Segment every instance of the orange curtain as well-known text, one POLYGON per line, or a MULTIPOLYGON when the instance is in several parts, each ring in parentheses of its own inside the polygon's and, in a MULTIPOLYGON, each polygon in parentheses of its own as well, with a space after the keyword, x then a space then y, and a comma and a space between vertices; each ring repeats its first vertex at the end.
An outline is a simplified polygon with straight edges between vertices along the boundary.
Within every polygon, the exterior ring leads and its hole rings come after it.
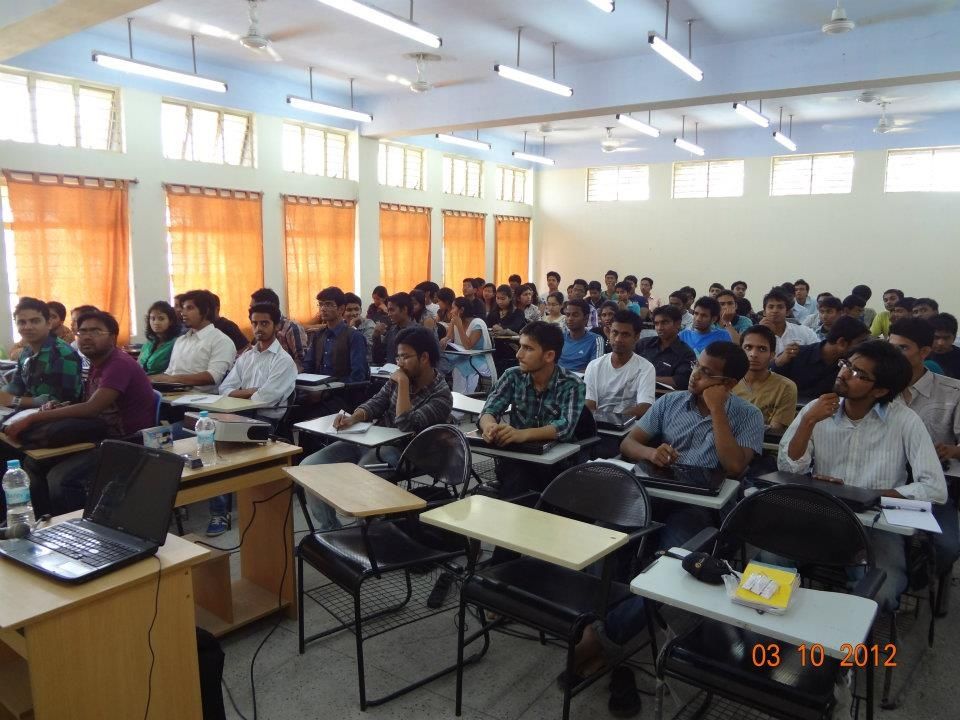
POLYGON ((444 285, 451 288, 460 288, 462 282, 465 277, 482 277, 485 273, 485 263, 484 216, 473 213, 468 214, 444 211, 444 260, 443 271, 444 285))
POLYGON ((69 309, 82 304, 92 304, 114 316, 120 327, 119 344, 128 343, 130 334, 129 243, 127 190, 124 181, 104 181, 90 178, 70 179, 80 184, 64 184, 63 179, 51 175, 52 182, 19 179, 7 174, 16 267, 16 287, 11 289, 19 296, 32 296, 46 301, 57 300, 69 309))
POLYGON ((383 203, 380 210, 380 282, 391 294, 402 291, 409 292, 417 284, 430 278, 430 208, 389 204, 383 203))
POLYGON ((297 198, 287 196, 284 202, 286 271, 288 316, 302 322, 309 322, 316 314, 316 294, 325 287, 336 286, 346 292, 355 290, 355 205, 352 201, 322 200, 315 198, 297 198))
POLYGON ((194 289, 209 289, 221 298, 221 315, 233 321, 252 339, 248 317, 251 293, 263 286, 263 254, 261 200, 260 194, 228 191, 184 192, 167 188, 171 263, 170 272, 174 294, 194 289))
POLYGON ((495 276, 497 284, 506 284, 510 274, 519 274, 526 282, 530 282, 529 267, 529 239, 530 223, 529 218, 498 216, 496 220, 495 245, 495 276))

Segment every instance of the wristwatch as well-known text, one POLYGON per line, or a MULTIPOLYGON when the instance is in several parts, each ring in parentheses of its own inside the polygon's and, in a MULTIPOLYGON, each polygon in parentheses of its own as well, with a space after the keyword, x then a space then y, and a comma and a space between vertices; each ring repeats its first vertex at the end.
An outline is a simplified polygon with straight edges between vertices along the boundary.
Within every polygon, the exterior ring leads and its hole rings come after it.
POLYGON ((21 405, 22 401, 22 396, 14 396, 11 405, 12 408, 15 412, 20 410, 21 405))

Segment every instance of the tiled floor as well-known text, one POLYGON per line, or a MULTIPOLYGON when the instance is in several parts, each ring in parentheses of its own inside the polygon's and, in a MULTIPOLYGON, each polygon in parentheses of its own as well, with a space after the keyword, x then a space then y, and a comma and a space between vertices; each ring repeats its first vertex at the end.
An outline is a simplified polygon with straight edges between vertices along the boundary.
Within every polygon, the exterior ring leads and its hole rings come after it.
MULTIPOLYGON (((454 675, 449 675, 400 698, 361 713, 358 700, 355 636, 346 631, 312 642, 301 657, 297 651, 296 622, 284 618, 263 646, 254 665, 258 719, 271 720, 354 718, 454 718, 454 675)), ((465 671, 464 719, 534 720, 560 717, 561 695, 554 682, 564 663, 562 649, 497 633, 485 658, 465 671)), ((912 668, 899 667, 894 678, 894 689, 905 688, 900 708, 876 711, 878 720, 954 720, 958 715, 955 703, 956 669, 960 663, 960 588, 955 577, 949 616, 938 621, 936 646, 924 653, 929 610, 922 606, 919 620, 904 619, 900 642, 900 658, 912 668)), ((370 640, 364 645, 368 696, 378 696, 454 661, 456 649, 455 612, 450 612, 399 629, 370 640)), ((267 619, 222 639, 226 657, 224 680, 245 718, 254 717, 250 681, 250 659, 277 619, 267 619)), ((602 679, 573 700, 571 714, 573 718, 609 718, 607 680, 602 679)), ((329 614, 308 599, 305 617, 309 633, 332 625, 329 614)), ((202 531, 206 521, 205 506, 196 505, 191 507, 188 530, 202 531)), ((640 689, 653 690, 653 680, 639 669, 635 671, 640 689)), ((641 719, 653 718, 653 697, 644 697, 641 719)), ((235 529, 216 541, 225 547, 236 543, 235 529)), ((306 529, 299 507, 295 508, 295 530, 306 529)), ((228 719, 240 718, 224 692, 228 719)), ((650 655, 645 649, 634 658, 647 665, 650 655)), ((676 710, 676 702, 667 698, 667 709, 676 710)), ((307 581, 323 582, 311 571, 307 581)), ((723 717, 748 717, 736 712, 723 717)))

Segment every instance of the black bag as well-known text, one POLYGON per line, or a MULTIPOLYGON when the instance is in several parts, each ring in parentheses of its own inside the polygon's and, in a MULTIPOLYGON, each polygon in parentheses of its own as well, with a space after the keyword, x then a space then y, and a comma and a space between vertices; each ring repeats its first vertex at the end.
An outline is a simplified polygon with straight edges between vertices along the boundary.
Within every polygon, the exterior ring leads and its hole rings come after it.
POLYGON ((55 448, 78 443, 92 443, 97 444, 109 436, 109 427, 106 421, 101 418, 70 418, 31 426, 20 435, 19 440, 25 449, 55 448))
POLYGON ((204 720, 226 720, 221 685, 224 662, 224 653, 218 640, 209 632, 197 626, 196 633, 199 665, 201 700, 202 704, 202 716, 204 720))

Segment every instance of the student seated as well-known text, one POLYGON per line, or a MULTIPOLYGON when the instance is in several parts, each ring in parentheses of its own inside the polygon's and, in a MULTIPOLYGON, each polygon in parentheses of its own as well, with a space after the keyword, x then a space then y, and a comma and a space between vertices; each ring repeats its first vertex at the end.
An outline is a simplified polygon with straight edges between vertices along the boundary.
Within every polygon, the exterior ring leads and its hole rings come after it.
POLYGON ((868 286, 864 284, 860 284, 853 287, 850 293, 863 299, 864 303, 864 312, 862 318, 862 322, 870 329, 876 316, 876 311, 866 306, 872 296, 872 289, 868 286))
POLYGON ((776 355, 779 359, 782 355, 785 359, 796 356, 802 346, 816 343, 819 341, 815 332, 809 328, 799 324, 787 322, 787 311, 792 301, 783 291, 778 288, 774 288, 763 297, 763 317, 759 324, 769 327, 777 338, 776 355))
POLYGON ((486 325, 495 333, 506 331, 517 333, 523 328, 527 321, 526 321, 523 311, 514 306, 513 291, 509 285, 501 285, 497 288, 495 297, 496 307, 486 316, 486 325))
POLYGON ((351 292, 346 292, 344 295, 344 305, 343 318, 345 323, 363 336, 366 344, 367 363, 370 364, 372 360, 373 335, 375 326, 375 323, 362 315, 362 301, 358 296, 351 292))
POLYGON ((591 361, 587 366, 584 377, 586 405, 592 412, 609 412, 641 417, 655 400, 655 368, 649 361, 633 352, 642 326, 640 318, 630 311, 618 310, 612 321, 610 335, 611 352, 591 361))
POLYGON ((562 331, 566 331, 566 319, 563 313, 563 307, 565 300, 561 292, 551 292, 547 297, 545 303, 545 311, 541 319, 545 322, 558 325, 562 331))
POLYGON ((564 307, 564 314, 566 318, 566 332, 563 336, 564 340, 563 347, 558 363, 564 369, 574 372, 583 372, 590 361, 603 356, 604 339, 592 333, 587 330, 587 321, 590 311, 589 305, 584 299, 568 300, 564 307))
POLYGON ((619 280, 619 276, 616 270, 608 270, 604 276, 604 284, 605 288, 601 293, 601 299, 605 301, 616 301, 618 297, 615 286, 619 280))
POLYGON ((208 290, 203 292, 207 292, 212 301, 213 313, 211 320, 215 328, 227 336, 234 344, 237 354, 243 352, 250 347, 250 341, 243 333, 239 326, 233 321, 220 315, 220 310, 221 304, 219 296, 208 290))
POLYGON ((437 292, 437 303, 439 308, 437 314, 438 322, 444 325, 448 324, 450 319, 450 311, 456 298, 455 293, 452 288, 444 287, 437 292))
POLYGON ((588 282, 580 277, 574 280, 568 295, 568 300, 581 300, 585 302, 588 309, 586 323, 586 328, 588 331, 599 324, 597 309, 587 300, 588 282))
POLYGON ((912 311, 913 317, 928 320, 939 312, 939 306, 936 300, 929 298, 916 298, 913 305, 912 311))
MULTIPOLYGON (((453 405, 450 389, 443 377, 435 369, 439 359, 439 351, 434 334, 428 329, 414 326, 402 329, 397 336, 397 364, 399 368, 371 399, 357 407, 353 414, 335 420, 337 427, 346 428, 358 422, 378 421, 378 426, 393 427, 405 432, 417 433, 431 426, 447 422, 453 405)), ((348 462, 362 465, 385 461, 395 466, 403 449, 392 445, 382 446, 379 451, 342 441, 337 441, 304 459, 300 465, 311 465, 348 462)), ((309 503, 311 512, 318 524, 318 531, 339 528, 340 524, 332 507, 311 496, 309 503)))
MULTIPOLYGON (((378 285, 373 290, 371 296, 372 301, 366 311, 366 317, 376 323, 389 323, 389 318, 387 310, 387 298, 390 296, 387 290, 383 285, 378 285)), ((322 324, 318 317, 318 325, 322 324)))
POLYGON ((15 409, 40 407, 47 402, 75 402, 83 395, 81 357, 64 341, 50 334, 49 309, 46 303, 35 298, 21 297, 14 310, 14 320, 24 346, 17 361, 17 367, 9 381, 0 393, 0 405, 15 409))
POLYGON ((958 326, 957 320, 953 315, 946 313, 939 313, 931 318, 930 322, 934 330, 933 351, 929 357, 941 367, 946 375, 956 379, 960 379, 960 349, 955 345, 957 336, 958 326))
MULTIPOLYGON (((119 329, 117 321, 110 314, 98 311, 78 317, 78 339, 82 352, 91 361, 90 370, 78 402, 50 408, 28 416, 8 427, 7 434, 16 440, 28 428, 61 420, 98 419, 103 420, 106 438, 126 438, 156 424, 156 400, 150 381, 136 360, 116 346, 119 329)), ((58 513, 71 511, 84 506, 88 487, 97 466, 98 450, 93 450, 71 456, 54 466, 46 475, 54 510, 58 513)))
POLYGON ((818 343, 800 347, 795 354, 783 353, 776 357, 771 368, 774 372, 792 380, 796 386, 799 397, 807 400, 832 391, 839 368, 838 361, 848 356, 857 345, 869 339, 869 332, 860 321, 847 317, 840 317, 836 321, 826 339, 818 343))
POLYGON ((366 342, 362 334, 347 325, 343 319, 345 295, 341 289, 336 287, 327 287, 316 295, 323 324, 318 332, 314 333, 308 346, 304 359, 303 369, 305 373, 328 375, 345 382, 364 382, 370 373, 367 358, 366 342))
POLYGON ((732 290, 723 289, 718 292, 716 299, 720 308, 720 317, 717 325, 729 333, 729 341, 739 342, 740 334, 753 324, 750 319, 738 314, 737 299, 732 290))
POLYGON ((599 324, 589 331, 604 339, 604 354, 611 352, 610 339, 610 329, 615 315, 619 310, 617 303, 610 301, 604 301, 600 307, 599 312, 599 324))
POLYGON ((653 364, 656 372, 656 381, 682 391, 687 389, 692 367, 696 360, 696 354, 678 338, 682 316, 680 310, 671 305, 661 305, 653 311, 654 326, 657 337, 643 338, 636 343, 635 352, 653 364))
POLYGON ((682 290, 678 290, 671 293, 668 297, 668 304, 678 309, 681 313, 680 330, 686 329, 692 325, 693 321, 693 317, 686 307, 686 302, 687 294, 682 290))
POLYGON ((821 340, 825 339, 829 333, 834 323, 842 314, 843 305, 840 299, 833 296, 825 296, 818 301, 817 312, 809 315, 801 324, 813 330, 821 340))
POLYGON ((173 347, 183 328, 180 317, 167 302, 162 300, 151 304, 145 319, 145 334, 147 341, 142 347, 137 360, 148 376, 165 372, 171 359, 173 347))
POLYGON ((615 287, 617 298, 618 309, 628 310, 640 316, 641 312, 641 305, 631 299, 631 287, 629 283, 623 281, 616 283, 615 287))
MULTIPOLYGON (((585 386, 580 380, 557 364, 564 346, 564 336, 556 325, 538 321, 529 324, 523 328, 517 353, 518 366, 507 369, 494 386, 487 398, 477 425, 487 442, 507 449, 514 443, 557 440, 563 442, 571 440, 584 407, 585 386), (501 419, 509 408, 509 424, 501 419)), ((528 463, 497 458, 501 497, 514 497, 530 489, 540 491, 563 469, 558 466, 532 466, 528 463)))
POLYGON ((797 386, 784 376, 772 373, 770 367, 775 345, 775 337, 770 329, 764 326, 756 325, 746 330, 741 337, 740 345, 749 360, 749 368, 745 376, 732 390, 735 395, 749 402, 761 411, 766 431, 777 434, 782 434, 796 416, 797 386))
POLYGON ((181 320, 188 331, 176 339, 166 371, 149 377, 154 382, 176 383, 195 387, 200 393, 216 393, 219 384, 230 370, 236 357, 236 347, 230 339, 213 325, 214 307, 212 293, 202 290, 195 290, 182 294, 181 320))
POLYGON ((861 297, 853 294, 848 296, 842 301, 841 310, 841 314, 846 317, 851 317, 863 323, 869 328, 869 326, 865 321, 865 300, 861 297))
MULTIPOLYGON (((389 319, 389 326, 382 322, 378 322, 374 329, 373 340, 373 358, 377 364, 395 363, 396 357, 396 337, 400 330, 410 326, 418 326, 412 317, 412 301, 410 295, 405 292, 399 292, 387 298, 387 311, 389 319)), ((474 302, 475 308, 478 303, 474 302)))
MULTIPOLYGON (((658 466, 667 466, 677 463, 708 468, 720 468, 727 476, 738 477, 748 468, 754 456, 763 450, 763 417, 759 409, 731 392, 748 372, 749 362, 742 348, 728 341, 717 341, 709 345, 701 352, 690 379, 689 390, 671 392, 658 398, 621 443, 620 452, 627 460, 646 460, 658 466)), ((703 508, 665 503, 661 511, 666 526, 661 533, 660 544, 665 548, 681 545, 713 521, 710 513, 703 508)))
POLYGON ((522 312, 526 322, 532 322, 540 319, 539 299, 534 284, 527 283, 520 286, 519 293, 515 295, 517 299, 517 309, 522 312))
MULTIPOLYGON (((61 339, 67 344, 71 344, 75 342, 75 334, 71 328, 64 323, 66 315, 66 308, 62 303, 55 301, 49 301, 46 303, 49 313, 49 333, 54 337, 61 339)), ((17 360, 22 352, 25 344, 22 339, 12 346, 9 355, 10 360, 17 360)))
POLYGON ((427 308, 427 300, 425 292, 417 289, 412 289, 409 294, 411 299, 411 318, 417 324, 432 330, 436 329, 436 314, 427 308))
MULTIPOLYGON (((303 371, 303 362, 308 342, 307 333, 303 326, 299 323, 282 315, 281 310, 281 319, 276 328, 276 338, 279 342, 281 347, 292 357, 299 373, 303 371)), ((251 306, 260 303, 270 303, 280 309, 280 300, 278 294, 270 288, 262 288, 251 294, 251 306)))
POLYGON ((807 316, 816 314, 818 307, 818 303, 809 295, 810 288, 809 284, 803 279, 799 279, 793 282, 795 294, 795 304, 803 308, 807 316))
POLYGON ((725 329, 714 329, 714 324, 718 322, 720 317, 720 305, 714 297, 704 296, 696 301, 693 312, 693 323, 690 327, 681 331, 679 335, 680 340, 689 346, 697 355, 710 343, 718 341, 723 342, 732 340, 731 334, 725 329))
POLYGON ((882 297, 884 305, 884 310, 877 314, 870 326, 871 335, 875 337, 886 337, 889 333, 889 329, 891 318, 891 312, 898 301, 903 299, 904 295, 903 291, 896 289, 889 289, 884 292, 882 297))
MULTIPOLYGON (((450 311, 450 319, 445 337, 439 342, 444 351, 451 342, 468 350, 490 349, 494 346, 484 319, 473 317, 474 304, 464 297, 456 299, 450 311)), ((475 392, 480 377, 492 377, 494 369, 492 355, 468 356, 450 354, 445 356, 451 367, 453 379, 453 390, 465 394, 475 392)))
POLYGON ((653 278, 648 277, 644 277, 640 279, 639 287, 641 296, 646 303, 647 309, 651 312, 660 306, 662 303, 659 297, 656 297, 651 294, 654 284, 653 278))
POLYGON ((913 316, 912 312, 915 300, 915 298, 909 297, 903 297, 895 303, 890 312, 890 324, 891 323, 913 316))
MULTIPOLYGON (((478 288, 475 284, 475 278, 464 278, 462 285, 462 296, 474 305, 473 312, 473 317, 486 318, 488 314, 495 309, 495 304, 493 304, 493 298, 491 298, 491 305, 488 307, 485 303, 484 299, 478 296, 478 288)), ((480 288, 484 287, 482 282, 480 288)))
MULTIPOLYGON (((909 362, 898 349, 884 341, 869 341, 858 345, 848 360, 844 360, 833 392, 824 394, 804 407, 784 435, 778 452, 778 466, 781 471, 812 474, 853 485, 877 488, 884 496, 916 499, 942 503, 947 499, 945 479, 934 447, 920 417, 903 404, 892 402, 910 383, 912 373, 909 362)), ((893 533, 866 528, 874 554, 876 566, 886 572, 886 579, 875 598, 883 611, 892 612, 898 608, 900 594, 908 587, 904 539, 893 533)))

